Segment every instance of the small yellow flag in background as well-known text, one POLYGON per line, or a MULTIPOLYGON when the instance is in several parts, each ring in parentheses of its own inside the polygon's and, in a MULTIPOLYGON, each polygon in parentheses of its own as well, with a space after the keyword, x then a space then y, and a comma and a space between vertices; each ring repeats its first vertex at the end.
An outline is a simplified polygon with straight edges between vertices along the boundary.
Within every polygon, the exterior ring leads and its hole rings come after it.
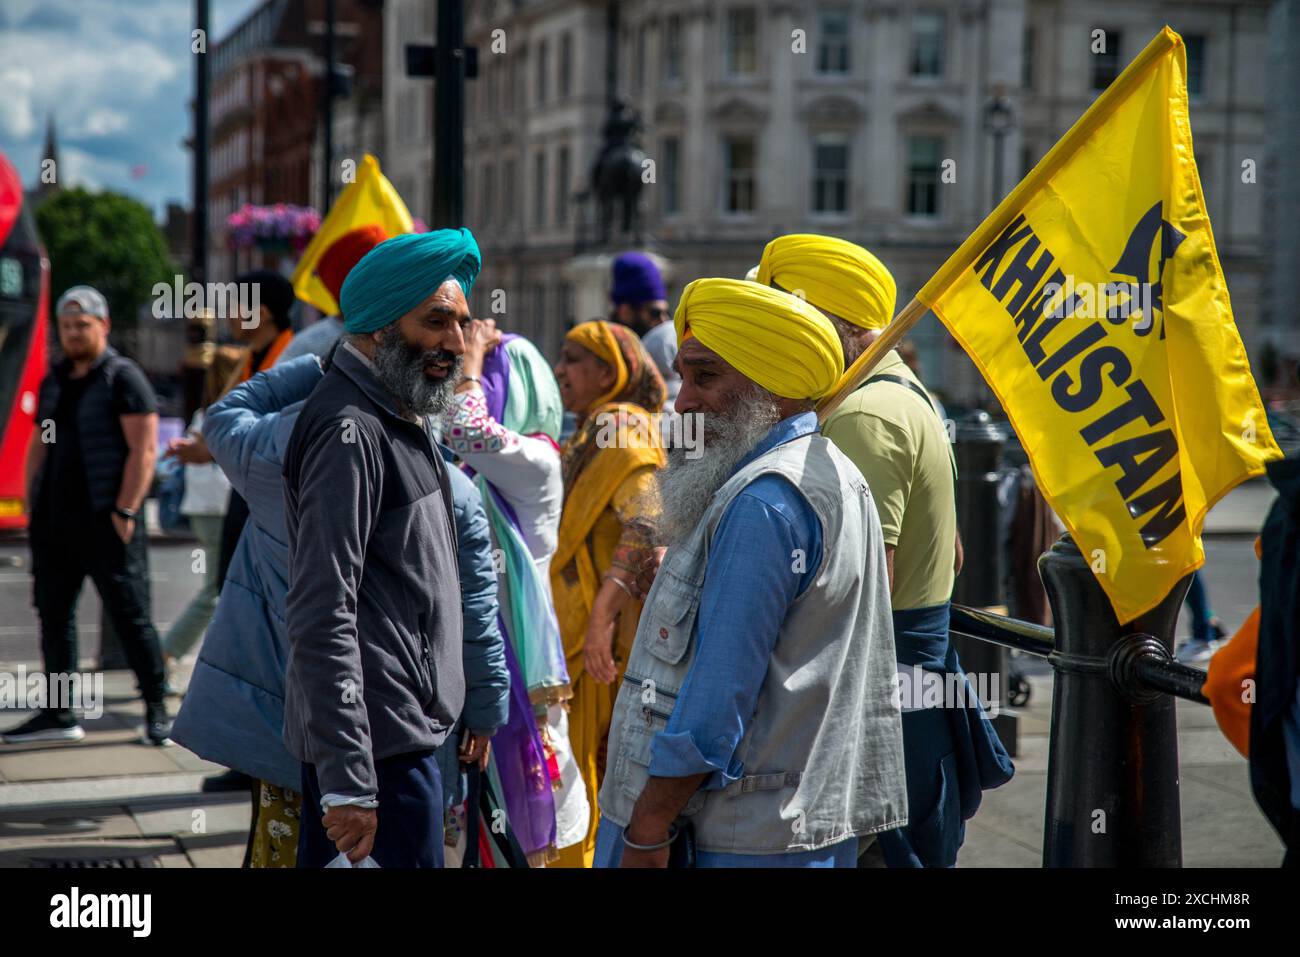
POLYGON ((1271 434, 1234 320, 1196 169, 1188 113, 1185 52, 1181 38, 1166 26, 916 297, 940 318, 978 366, 1003 405, 1031 460, 1040 487, 1096 573, 1122 623, 1158 605, 1179 579, 1205 561, 1200 537, 1206 512, 1221 496, 1281 454, 1271 434))
POLYGON ((291 281, 297 297, 315 306, 327 315, 338 314, 339 308, 330 292, 316 274, 315 269, 321 257, 338 238, 358 227, 380 224, 390 237, 415 231, 414 223, 405 203, 391 183, 382 173, 377 158, 365 153, 355 180, 341 192, 296 266, 291 281))

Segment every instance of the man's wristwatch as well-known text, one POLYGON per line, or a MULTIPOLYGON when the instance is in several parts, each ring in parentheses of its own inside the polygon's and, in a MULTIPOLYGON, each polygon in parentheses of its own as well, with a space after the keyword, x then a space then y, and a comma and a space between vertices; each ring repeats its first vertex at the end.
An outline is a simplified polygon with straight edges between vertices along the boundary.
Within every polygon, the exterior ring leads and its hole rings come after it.
POLYGON ((128 508, 120 506, 115 506, 114 513, 120 517, 129 521, 135 521, 138 517, 138 511, 128 508))

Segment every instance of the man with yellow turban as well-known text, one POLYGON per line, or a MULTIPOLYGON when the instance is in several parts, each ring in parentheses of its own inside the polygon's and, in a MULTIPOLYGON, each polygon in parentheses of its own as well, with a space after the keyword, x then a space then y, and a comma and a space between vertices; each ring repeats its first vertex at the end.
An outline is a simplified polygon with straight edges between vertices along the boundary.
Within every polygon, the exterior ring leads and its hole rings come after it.
POLYGON ((858 469, 818 432, 814 406, 844 372, 834 327, 817 310, 793 296, 744 281, 702 278, 686 287, 675 316, 681 384, 675 411, 702 420, 703 446, 674 448, 659 479, 662 517, 658 532, 667 550, 645 602, 614 710, 608 746, 611 761, 600 792, 596 866, 661 867, 686 860, 705 867, 853 867, 860 837, 906 823, 900 716, 892 696, 893 648, 883 541, 869 491, 858 469))
MULTIPOLYGON (((977 703, 974 694, 941 708, 921 708, 924 672, 961 675, 960 663, 948 639, 949 602, 959 561, 955 503, 955 467, 947 431, 923 385, 894 349, 879 362, 870 378, 825 421, 821 432, 860 468, 872 492, 880 516, 891 590, 894 632, 898 656, 909 809, 912 825, 880 836, 877 846, 865 850, 864 865, 952 867, 964 834, 964 820, 976 813, 982 789, 999 786, 1011 777, 1012 762, 977 703)), ((834 325, 846 365, 852 363, 892 320, 896 285, 885 266, 866 249, 840 239, 814 235, 786 235, 767 244, 755 281, 770 288, 789 290, 817 308, 834 325)), ((942 686, 967 688, 964 677, 942 686)))

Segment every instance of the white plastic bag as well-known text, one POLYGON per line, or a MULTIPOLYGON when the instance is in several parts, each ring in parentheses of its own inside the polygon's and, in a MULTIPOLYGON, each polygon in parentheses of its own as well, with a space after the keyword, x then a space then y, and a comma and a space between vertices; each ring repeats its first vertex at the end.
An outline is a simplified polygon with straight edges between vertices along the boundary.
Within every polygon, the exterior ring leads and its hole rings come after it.
POLYGON ((339 856, 325 866, 328 868, 354 868, 358 869, 367 868, 373 868, 377 869, 381 866, 374 861, 372 857, 368 856, 359 863, 354 865, 344 853, 340 852, 339 856))

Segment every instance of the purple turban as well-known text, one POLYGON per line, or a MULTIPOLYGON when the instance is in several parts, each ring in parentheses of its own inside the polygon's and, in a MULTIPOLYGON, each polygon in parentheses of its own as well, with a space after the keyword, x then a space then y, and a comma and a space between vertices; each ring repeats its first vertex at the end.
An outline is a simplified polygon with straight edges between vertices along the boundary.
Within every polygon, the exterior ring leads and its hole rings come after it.
POLYGON ((613 278, 610 298, 615 306, 626 304, 634 306, 666 299, 666 292, 660 271, 651 258, 643 253, 629 252, 620 255, 614 260, 612 270, 613 278))

